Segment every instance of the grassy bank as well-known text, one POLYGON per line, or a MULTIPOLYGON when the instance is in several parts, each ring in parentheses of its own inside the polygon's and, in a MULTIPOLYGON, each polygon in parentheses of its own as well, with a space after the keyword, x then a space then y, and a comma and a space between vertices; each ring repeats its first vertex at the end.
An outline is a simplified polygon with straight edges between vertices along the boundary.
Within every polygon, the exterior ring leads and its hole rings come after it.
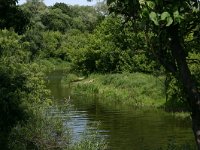
POLYGON ((102 99, 112 103, 125 105, 129 105, 139 107, 146 106, 155 107, 157 108, 163 106, 165 102, 165 101, 164 78, 162 77, 153 77, 155 76, 139 73, 125 73, 121 74, 109 74, 103 75, 97 74, 93 74, 86 78, 79 78, 75 76, 71 76, 71 82, 64 82, 68 81, 69 77, 67 75, 63 82, 70 84, 71 87, 72 85, 72 91, 76 93, 88 95, 93 95, 98 96, 100 100, 102 99))
MULTIPOLYGON (((31 64, 34 68, 30 71, 34 71, 33 74, 34 75, 29 82, 29 84, 33 82, 34 88, 37 88, 37 90, 30 94, 35 94, 31 97, 37 102, 29 106, 32 110, 29 119, 20 123, 18 123, 13 127, 8 136, 8 144, 9 149, 14 150, 39 149, 44 150, 48 149, 73 150, 94 150, 99 149, 103 150, 106 149, 107 144, 104 138, 99 138, 99 134, 88 131, 82 135, 82 136, 79 140, 74 142, 72 138, 73 134, 70 128, 66 123, 70 120, 70 118, 67 113, 70 111, 71 106, 67 104, 61 106, 57 105, 57 104, 51 96, 49 89, 46 88, 45 79, 46 79, 45 75, 56 70, 60 71, 60 70, 64 73, 69 73, 70 69, 70 63, 62 61, 58 59, 57 60, 53 59, 38 59, 31 64), (38 100, 44 101, 43 103, 38 100)), ((0 145, 0 148, 2 148, 2 145, 0 145)))

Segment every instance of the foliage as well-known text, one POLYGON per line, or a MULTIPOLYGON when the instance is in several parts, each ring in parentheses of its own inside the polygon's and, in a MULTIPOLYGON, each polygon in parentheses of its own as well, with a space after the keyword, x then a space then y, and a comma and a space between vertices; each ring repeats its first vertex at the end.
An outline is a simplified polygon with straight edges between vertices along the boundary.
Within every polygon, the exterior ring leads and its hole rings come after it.
POLYGON ((19 33, 23 33, 24 32, 26 28, 29 23, 28 14, 27 14, 23 11, 17 6, 16 5, 17 0, 11 0, 7 1, 4 0, 0 1, 1 10, 0 17, 0 29, 8 28, 7 29, 13 28, 15 31, 19 33))
MULTIPOLYGON (((132 0, 134 1, 126 0, 121 1, 115 0, 107 0, 110 10, 123 15, 126 18, 133 20, 135 23, 138 22, 138 18, 142 24, 140 25, 144 27, 143 31, 150 32, 154 33, 150 36, 147 36, 146 38, 149 48, 148 50, 156 56, 158 60, 169 72, 173 72, 176 67, 172 58, 174 57, 170 47, 172 43, 172 32, 173 28, 178 28, 179 32, 177 36, 182 45, 187 45, 192 42, 196 41, 199 37, 193 36, 191 38, 191 34, 194 35, 193 32, 198 33, 199 25, 198 21, 199 11, 197 6, 199 2, 194 2, 186 0, 180 2, 174 1, 165 1, 159 0, 161 1, 132 0), (191 39, 188 41, 188 37, 191 39), (186 40, 183 38, 187 37, 186 40)), ((195 47, 191 48, 188 47, 187 51, 194 51, 195 47)), ((188 57, 188 52, 184 49, 185 57, 188 57)))
MULTIPOLYGON (((159 0, 155 1, 151 0, 107 0, 109 7, 110 5, 110 10, 123 15, 124 17, 132 20, 136 23, 139 19, 143 23, 144 29, 149 32, 153 33, 152 36, 147 36, 147 41, 149 49, 152 53, 157 59, 162 66, 177 79, 180 84, 180 88, 183 92, 182 96, 187 100, 187 104, 190 106, 190 110, 192 119, 192 126, 197 146, 197 149, 200 149, 200 102, 199 80, 193 73, 192 68, 189 63, 188 58, 190 59, 189 53, 196 52, 196 54, 199 54, 199 50, 194 47, 190 48, 186 45, 192 41, 194 41, 193 44, 198 39, 200 10, 199 8, 200 2, 197 0, 169 1, 163 0, 159 0)), ((199 60, 197 59, 196 65, 199 65, 199 60)))
MULTIPOLYGON (((199 6, 199 1, 194 2, 189 0, 179 1, 155 0, 107 0, 108 8, 104 2, 98 4, 95 8, 88 6, 72 6, 62 3, 57 3, 53 6, 48 7, 40 0, 28 0, 23 6, 16 6, 16 0, 12 0, 6 1, 4 0, 0 2, 1 9, 0 18, 0 28, 15 29, 13 30, 24 35, 20 36, 11 31, 3 30, 0 31, 0 108, 0 120, 4 120, 0 123, 0 145, 6 146, 10 132, 11 146, 37 145, 42 149, 49 145, 46 141, 55 141, 55 137, 51 136, 51 131, 55 129, 57 125, 62 129, 61 121, 56 124, 52 124, 51 129, 43 130, 45 126, 51 125, 51 119, 39 115, 35 118, 37 108, 43 105, 47 105, 51 102, 46 98, 48 94, 44 82, 44 73, 52 69, 62 60, 67 61, 58 68, 65 68, 68 72, 72 67, 74 72, 81 72, 88 75, 92 73, 110 73, 133 72, 140 72, 154 74, 163 74, 164 70, 160 67, 160 63, 166 69, 167 75, 166 91, 162 88, 162 84, 152 77, 138 73, 132 74, 124 74, 90 75, 88 79, 83 80, 71 74, 63 82, 79 81, 75 88, 83 92, 103 95, 105 99, 111 100, 117 103, 130 104, 136 106, 154 106, 158 107, 163 105, 165 91, 167 95, 166 106, 176 110, 182 110, 189 107, 186 103, 188 96, 186 90, 188 84, 184 83, 181 76, 181 71, 179 62, 174 55, 173 48, 173 43, 183 47, 183 59, 191 74, 191 79, 194 80, 198 91, 200 83, 199 52, 199 6), (107 9, 120 15, 116 16, 108 13, 107 9), (32 132, 35 126, 37 126, 38 131, 32 132), (30 28, 26 31, 28 23, 30 28)), ((76 145, 73 149, 97 149, 91 140, 84 140, 76 145)))
POLYGON ((1 80, 0 87, 0 104, 1 110, 0 119, 2 120, 0 124, 1 138, 2 146, 7 143, 3 140, 6 140, 9 133, 12 128, 16 126, 17 123, 26 121, 36 110, 34 107, 38 105, 46 105, 49 103, 46 99, 48 92, 45 88, 45 83, 43 79, 43 74, 40 69, 38 65, 34 63, 30 65, 27 51, 24 49, 27 45, 27 43, 21 43, 20 38, 22 38, 15 33, 6 30, 2 30, 0 33, 1 52, 0 57, 0 76, 1 80), (6 136, 2 137, 6 132, 6 136))
MULTIPOLYGON (((173 74, 167 74, 166 79, 166 97, 167 95, 166 107, 168 110, 177 111, 183 111, 190 110, 190 108, 188 105, 185 93, 181 83, 175 78, 171 75, 173 74)), ((200 87, 200 79, 199 81, 200 75, 200 70, 198 62, 199 54, 197 53, 189 53, 188 62, 189 60, 189 65, 191 72, 193 76, 197 82, 197 86, 200 87)))
POLYGON ((46 27, 42 24, 41 19, 41 15, 45 12, 47 11, 47 7, 42 1, 38 0, 28 0, 27 2, 22 5, 20 5, 20 7, 25 13, 26 11, 26 13, 30 19, 30 21, 29 28, 33 28, 39 30, 44 30, 45 28, 46 27))
MULTIPOLYGON (((146 46, 142 39, 144 37, 144 33, 140 32, 141 33, 135 33, 131 32, 132 23, 130 22, 127 23, 125 28, 121 25, 123 22, 123 18, 119 17, 115 17, 112 15, 106 17, 99 26, 95 29, 94 33, 87 38, 88 42, 83 44, 78 47, 75 44, 76 50, 76 55, 72 55, 72 63, 75 64, 74 69, 81 70, 85 73, 99 72, 103 73, 112 72, 124 72, 122 71, 131 72, 137 71, 144 72, 152 72, 160 69, 156 62, 148 58, 153 56, 150 56, 148 52, 145 52, 146 46)), ((79 41, 83 39, 84 38, 78 39, 79 41)), ((85 34, 82 35, 85 36, 85 34)))
MULTIPOLYGON (((158 70, 160 73, 160 66, 155 61, 152 55, 147 50, 147 45, 143 39, 145 36, 145 32, 132 32, 132 22, 127 22, 121 17, 116 17, 112 15, 106 16, 103 21, 97 21, 104 15, 101 11, 91 7, 75 6, 69 6, 63 3, 56 3, 54 6, 46 8, 41 6, 43 4, 37 4, 41 7, 35 10, 35 14, 31 12, 33 16, 31 20, 35 23, 34 18, 40 18, 38 20, 43 27, 39 26, 32 26, 32 29, 28 30, 24 36, 23 41, 27 41, 31 44, 29 48, 32 54, 33 59, 39 56, 43 58, 51 58, 49 57, 58 58, 71 62, 74 70, 76 71, 80 71, 86 74, 94 72, 100 72, 104 73, 109 72, 132 72, 137 71, 149 73, 158 70), (58 22, 58 26, 54 24, 58 22), (86 33, 93 31, 93 33, 86 33), (126 26, 124 29, 123 24, 126 26)), ((34 4, 28 3, 23 5, 23 9, 25 10, 34 4)))
POLYGON ((66 43, 66 35, 61 34, 59 31, 46 31, 46 32, 35 29, 30 29, 32 30, 28 30, 24 35, 22 39, 22 41, 27 42, 30 44, 27 46, 27 50, 29 50, 31 54, 31 59, 33 60, 39 58, 55 58, 65 60, 69 60, 69 56, 67 49, 67 47, 65 47, 66 43))
POLYGON ((84 135, 84 136, 81 141, 74 144, 70 150, 98 150, 96 149, 106 150, 107 148, 107 144, 106 146, 105 140, 104 142, 101 138, 100 140, 97 135, 98 135, 96 132, 95 134, 88 136, 90 135, 84 135))
POLYGON ((11 133, 9 137, 9 148, 15 150, 37 149, 44 150, 48 149, 52 150, 57 149, 68 149, 70 143, 71 137, 69 131, 69 129, 65 126, 63 122, 65 120, 66 122, 66 118, 62 118, 62 116, 60 110, 56 110, 56 108, 47 110, 47 108, 41 108, 43 109, 37 111, 34 117, 29 119, 27 123, 23 124, 19 124, 14 128, 13 128, 11 133), (50 110, 51 112, 48 111, 50 110))
MULTIPOLYGON (((87 46, 91 39, 90 39, 91 37, 89 33, 83 33, 78 30, 71 30, 67 35, 65 41, 65 43, 63 43, 63 50, 65 50, 67 54, 68 62, 69 60, 72 64, 72 68, 76 71, 78 71, 83 70, 81 71, 86 72, 90 69, 92 70, 93 69, 93 65, 92 61, 91 61, 85 57, 85 55, 89 55, 92 57, 92 53, 88 52, 87 46), (89 67, 87 67, 87 65, 91 66, 89 67), (89 69, 87 71, 86 67, 87 68, 89 69)), ((92 58, 90 59, 94 60, 94 58, 92 58)))
POLYGON ((188 62, 189 60, 189 65, 191 72, 193 76, 197 82, 197 85, 200 89, 200 79, 199 81, 200 77, 200 64, 199 66, 200 60, 199 61, 200 55, 200 53, 196 52, 191 52, 193 53, 189 53, 188 62))
MULTIPOLYGON (((0 43, 1 47, 0 60, 0 77, 1 81, 0 86, 0 117, 1 121, 0 126, 0 144, 2 149, 62 149, 66 149, 70 148, 77 149, 80 147, 91 148, 95 148, 100 147, 100 142, 89 140, 70 146, 70 135, 64 121, 68 121, 63 117, 57 113, 54 117, 56 110, 52 110, 48 113, 47 109, 51 109, 49 107, 52 103, 52 101, 48 99, 49 95, 49 92, 46 88, 44 77, 44 72, 47 72, 48 70, 45 65, 50 61, 41 60, 36 62, 30 62, 29 53, 26 49, 30 44, 27 42, 22 42, 22 37, 11 31, 3 30, 0 33, 0 43)), ((46 66, 52 68, 57 62, 55 60, 46 66)), ((69 65, 65 63, 62 67, 69 69, 69 65)))
POLYGON ((30 18, 30 27, 32 28, 36 28, 42 30, 61 31, 59 32, 65 33, 70 30, 73 29, 77 29, 83 32, 90 32, 94 30, 94 29, 100 21, 102 17, 101 18, 101 14, 97 13, 95 9, 93 7, 87 6, 68 6, 67 4, 61 3, 57 3, 53 6, 49 7, 45 6, 44 2, 38 1, 26 1, 28 2, 23 5, 19 7, 22 8, 23 12, 26 12, 30 18))
POLYGON ((54 9, 58 8, 58 9, 62 10, 63 13, 69 15, 70 17, 74 17, 76 14, 76 13, 72 6, 70 6, 64 3, 56 3, 50 8, 54 9))
POLYGON ((43 41, 42 42, 44 46, 41 53, 39 54, 44 55, 41 57, 52 58, 59 58, 63 60, 66 60, 67 55, 65 51, 62 51, 62 46, 65 41, 64 41, 65 36, 63 36, 60 32, 56 32, 50 31, 48 32, 43 32, 42 37, 43 37, 43 41))
POLYGON ((74 10, 74 11, 76 15, 74 16, 73 21, 73 29, 78 29, 83 32, 87 31, 88 32, 92 32, 95 28, 101 21, 101 17, 102 15, 98 13, 97 12, 93 7, 89 6, 75 6, 71 8, 74 10))
POLYGON ((131 73, 125 73, 123 74, 118 74, 96 75, 90 75, 87 79, 77 82, 75 82, 72 86, 75 92, 86 94, 92 94, 96 96, 100 96, 101 100, 105 99, 116 104, 130 105, 138 107, 146 106, 155 107, 160 107, 165 103, 164 90, 162 87, 164 83, 162 77, 160 79, 152 76, 139 73, 129 74, 131 73))
POLYGON ((169 73, 166 77, 165 83, 166 93, 166 105, 165 103, 166 110, 171 111, 177 112, 180 111, 188 111, 189 109, 189 105, 188 107, 187 101, 184 94, 183 90, 179 81, 170 74, 169 73))
POLYGON ((42 24, 46 27, 47 30, 58 31, 63 32, 63 33, 70 29, 71 18, 66 14, 63 13, 61 9, 57 8, 55 9, 49 9, 49 11, 46 11, 46 12, 42 14, 41 19, 42 24))
POLYGON ((107 17, 96 30, 95 34, 94 35, 94 39, 99 39, 98 42, 94 48, 95 48, 99 45, 101 45, 98 50, 100 51, 100 58, 97 62, 97 69, 103 72, 115 71, 122 72, 122 71, 133 72, 137 71, 144 72, 151 72, 160 67, 154 62, 156 61, 150 60, 151 57, 147 51, 145 51, 147 46, 143 39, 145 35, 144 32, 132 32, 132 22, 124 22, 123 18, 119 16, 120 17, 115 17, 112 15, 108 17, 107 17))
POLYGON ((34 59, 34 58, 38 57, 38 56, 41 52, 43 49, 45 45, 43 43, 43 36, 41 31, 36 29, 30 29, 29 31, 28 29, 21 39, 22 42, 28 42, 29 45, 27 46, 27 50, 29 50, 31 55, 32 56, 30 56, 33 61, 34 59))
MULTIPOLYGON (((42 1, 34 1, 28 1, 23 6, 19 6, 20 10, 28 16, 31 20, 29 28, 22 37, 12 31, 2 30, 0 32, 0 77, 1 81, 0 86, 0 114, 1 121, 0 126, 0 141, 1 149, 8 149, 8 144, 10 149, 32 149, 39 148, 39 149, 60 148, 64 145, 64 148, 68 148, 70 135, 66 135, 65 128, 62 120, 54 120, 54 118, 49 118, 43 114, 45 112, 44 107, 48 107, 52 102, 48 98, 49 91, 46 88, 44 80, 44 73, 49 71, 49 69, 54 69, 56 65, 61 59, 71 61, 74 53, 71 46, 76 45, 78 41, 74 41, 78 38, 78 34, 74 37, 73 41, 69 38, 73 37, 73 32, 80 33, 80 30, 88 32, 94 29, 97 23, 96 11, 91 7, 73 7, 75 14, 69 16, 59 8, 47 8, 42 1), (69 18, 69 28, 65 28, 67 24, 62 24, 62 21, 66 22, 69 18), (84 15, 84 17, 81 21, 77 23, 79 15, 84 15), (51 58, 60 59, 57 61, 51 61, 51 58), (44 58, 50 59, 50 61, 39 59, 44 58), (52 133, 58 134, 62 132, 62 135, 55 135, 52 133), (69 42, 72 41, 71 45, 65 42, 69 42), (77 28, 78 30, 72 30, 72 28, 77 28), (87 17, 86 12, 90 12, 87 17), (59 24, 52 24, 56 22, 59 24), (70 57, 69 54, 73 54, 70 57)), ((100 147, 100 142, 87 140, 76 144, 79 146, 73 145, 73 149, 77 149, 81 147, 94 148, 100 147)), ((61 67, 70 70, 69 63, 63 63, 61 67)), ((21 14, 16 11, 15 17, 17 21, 21 21, 20 23, 25 23, 26 20, 22 21, 16 17, 21 14)), ((4 20, 1 18, 0 20, 5 27, 10 28, 9 24, 3 24, 4 20)), ((8 17, 14 17, 13 16, 5 17, 6 21, 10 21, 8 17)), ((24 32, 25 30, 20 27, 20 33, 24 32)), ((12 25, 16 32, 19 29, 12 25)), ((13 5, 13 11, 15 8, 13 3, 13 5)))
MULTIPOLYGON (((56 149, 69 150, 94 150, 99 149, 103 150, 106 149, 106 143, 103 138, 99 137, 99 134, 95 132, 93 133, 88 127, 86 132, 81 136, 79 141, 73 141, 70 129, 66 124, 70 119, 69 115, 68 117, 68 112, 70 108, 70 104, 64 105, 66 106, 57 107, 55 106, 46 108, 42 108, 37 111, 35 117, 30 119, 26 124, 18 125, 14 128, 13 128, 11 133, 9 137, 9 148, 12 149, 20 150, 33 149, 39 149, 44 150, 48 149, 52 150, 56 149)), ((99 126, 96 124, 94 124, 94 126, 99 126)))

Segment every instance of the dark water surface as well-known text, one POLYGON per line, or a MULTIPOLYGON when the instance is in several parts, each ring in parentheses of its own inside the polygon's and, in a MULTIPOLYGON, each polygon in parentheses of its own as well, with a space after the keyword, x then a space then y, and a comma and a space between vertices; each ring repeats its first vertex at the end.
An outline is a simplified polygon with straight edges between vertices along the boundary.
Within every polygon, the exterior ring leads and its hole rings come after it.
POLYGON ((96 129, 99 133, 107 139, 110 150, 155 150, 161 147, 166 147, 170 140, 174 140, 175 143, 179 144, 183 144, 188 143, 193 144, 193 134, 191 129, 191 125, 189 120, 178 120, 172 116, 172 115, 161 110, 144 109, 126 108, 120 108, 120 106, 113 105, 104 103, 99 103, 101 102, 100 98, 91 97, 87 97, 79 95, 72 95, 69 88, 61 85, 62 72, 54 72, 48 76, 49 81, 48 86, 52 92, 52 97, 62 103, 64 99, 68 99, 70 95, 70 101, 73 106, 73 108, 70 113, 71 120, 68 124, 72 127, 74 139, 78 139, 81 133, 87 128, 94 122, 100 122, 98 129, 96 129))

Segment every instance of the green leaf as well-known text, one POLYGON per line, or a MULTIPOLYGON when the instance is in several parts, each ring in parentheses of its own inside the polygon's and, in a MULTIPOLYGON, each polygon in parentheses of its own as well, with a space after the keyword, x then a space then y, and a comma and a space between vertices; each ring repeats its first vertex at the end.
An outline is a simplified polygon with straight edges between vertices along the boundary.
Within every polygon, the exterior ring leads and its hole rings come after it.
POLYGON ((166 26, 170 26, 173 22, 173 20, 171 16, 170 17, 170 13, 166 12, 163 12, 161 15, 161 19, 162 21, 166 21, 166 26))
POLYGON ((161 20, 168 20, 166 19, 170 17, 170 14, 167 12, 163 12, 161 15, 161 20))
POLYGON ((142 11, 142 16, 148 17, 149 15, 149 10, 147 8, 143 8, 142 11))
POLYGON ((145 5, 145 0, 139 0, 140 5, 145 5))
POLYGON ((156 8, 155 7, 155 3, 151 1, 146 1, 148 7, 152 9, 156 8))
POLYGON ((151 20, 155 23, 154 24, 158 26, 159 25, 158 21, 158 17, 156 13, 155 12, 151 12, 149 15, 150 19, 151 20))
POLYGON ((172 17, 168 17, 167 19, 167 23, 166 26, 170 26, 173 22, 173 21, 172 17))
POLYGON ((180 15, 178 10, 174 12, 173 11, 173 15, 175 23, 180 23, 183 18, 184 20, 184 17, 180 15))
POLYGON ((181 16, 179 15, 179 11, 178 10, 174 12, 173 13, 174 18, 181 16))

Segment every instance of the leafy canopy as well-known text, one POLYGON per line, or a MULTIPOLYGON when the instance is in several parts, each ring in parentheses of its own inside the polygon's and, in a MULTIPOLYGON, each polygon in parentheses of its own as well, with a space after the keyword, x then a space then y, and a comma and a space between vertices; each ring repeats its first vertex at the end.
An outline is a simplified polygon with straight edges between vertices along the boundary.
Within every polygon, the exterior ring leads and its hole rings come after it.
POLYGON ((149 20, 154 23, 154 25, 158 26, 163 27, 163 26, 168 27, 168 26, 182 23, 190 21, 193 21, 193 24, 197 22, 198 22, 199 12, 199 1, 193 0, 171 1, 173 0, 107 0, 107 4, 109 5, 109 9, 111 12, 115 12, 123 15, 130 18, 135 19, 141 18, 145 20, 149 20))
POLYGON ((17 0, 1 0, 0 3, 0 29, 8 28, 6 29, 13 28, 16 32, 21 33, 23 33, 25 31, 26 27, 29 23, 29 20, 26 13, 19 8, 16 4, 19 1, 17 0))

